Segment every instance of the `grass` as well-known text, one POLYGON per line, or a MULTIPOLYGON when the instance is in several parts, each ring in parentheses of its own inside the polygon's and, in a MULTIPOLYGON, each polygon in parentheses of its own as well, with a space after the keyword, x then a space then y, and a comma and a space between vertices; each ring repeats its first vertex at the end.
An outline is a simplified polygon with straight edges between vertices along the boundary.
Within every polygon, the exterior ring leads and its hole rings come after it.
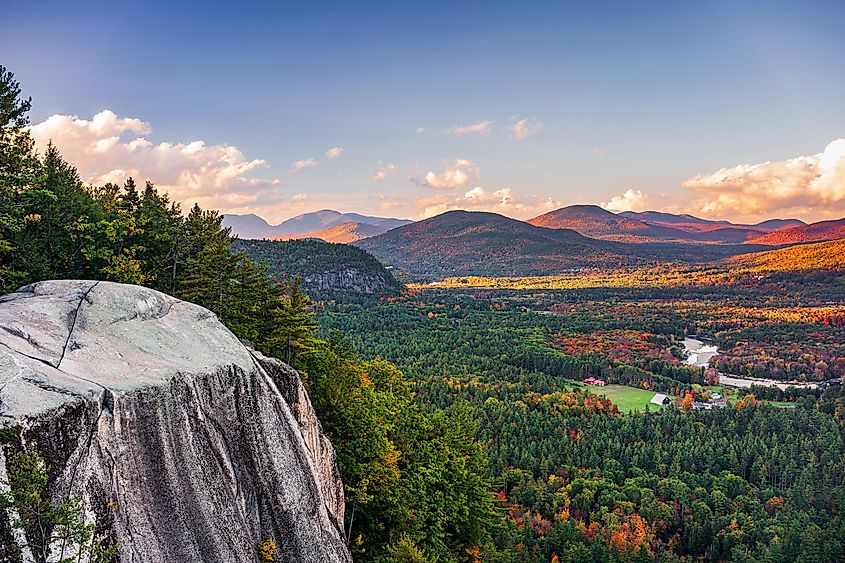
POLYGON ((797 403, 791 402, 769 401, 763 401, 766 403, 772 406, 774 406, 780 408, 795 408, 796 404, 797 403))
POLYGON ((612 401, 618 407, 621 412, 628 413, 634 410, 644 410, 647 404, 651 410, 662 408, 662 405, 657 405, 649 403, 656 393, 653 391, 620 385, 608 385, 604 387, 591 387, 590 389, 594 394, 603 395, 612 401))

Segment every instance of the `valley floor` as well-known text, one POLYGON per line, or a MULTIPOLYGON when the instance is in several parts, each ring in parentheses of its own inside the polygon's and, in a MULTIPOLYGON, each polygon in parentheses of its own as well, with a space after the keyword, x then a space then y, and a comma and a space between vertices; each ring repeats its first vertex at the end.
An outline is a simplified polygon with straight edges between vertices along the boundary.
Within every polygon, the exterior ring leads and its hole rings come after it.
POLYGON ((382 357, 396 363, 413 382, 418 403, 429 409, 469 408, 478 422, 478 438, 486 445, 491 483, 506 515, 481 552, 483 561, 647 561, 659 555, 662 561, 746 560, 757 561, 806 560, 822 544, 820 562, 845 556, 840 538, 845 537, 845 400, 840 382, 845 373, 845 285, 833 273, 820 272, 786 275, 656 269, 646 272, 511 279, 459 278, 412 287, 400 297, 375 301, 343 300, 323 303, 319 319, 325 330, 339 329, 364 358, 382 357), (718 353, 689 363, 689 334, 718 348, 718 353), (775 383, 777 387, 752 385, 754 378, 775 383), (604 386, 584 383, 592 378, 606 382, 604 386))

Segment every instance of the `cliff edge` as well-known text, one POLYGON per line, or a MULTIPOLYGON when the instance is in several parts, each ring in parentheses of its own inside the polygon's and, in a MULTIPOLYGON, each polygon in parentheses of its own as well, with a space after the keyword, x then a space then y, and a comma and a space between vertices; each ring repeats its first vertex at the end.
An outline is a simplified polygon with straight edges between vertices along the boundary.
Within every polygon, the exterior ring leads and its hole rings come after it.
MULTIPOLYGON (((0 450, 0 478, 5 478, 7 461, 23 445, 36 445, 51 468, 48 489, 54 499, 74 496, 82 499, 87 520, 96 524, 98 536, 118 545, 119 560, 129 562, 256 562, 258 543, 271 538, 277 546, 276 560, 298 562, 352 562, 343 538, 343 489, 330 443, 324 435, 297 373, 286 364, 259 354, 243 344, 206 309, 143 287, 95 281, 47 281, 31 285, 0 298, 0 423, 12 437, 0 450)), ((9 554, 14 539, 7 514, 0 514, 0 559, 9 554)))

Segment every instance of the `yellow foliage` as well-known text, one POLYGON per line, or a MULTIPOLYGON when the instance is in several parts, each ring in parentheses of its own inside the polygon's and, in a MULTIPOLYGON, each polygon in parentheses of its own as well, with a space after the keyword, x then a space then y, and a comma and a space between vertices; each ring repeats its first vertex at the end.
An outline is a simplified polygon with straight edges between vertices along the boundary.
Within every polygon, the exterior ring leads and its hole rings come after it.
POLYGON ((734 405, 735 408, 740 410, 749 407, 755 408, 759 406, 759 402, 756 398, 754 394, 747 394, 737 401, 734 405))
POLYGON ((277 548, 275 541, 271 538, 267 538, 258 544, 258 550, 260 561, 265 562, 270 562, 275 561, 275 557, 277 548))

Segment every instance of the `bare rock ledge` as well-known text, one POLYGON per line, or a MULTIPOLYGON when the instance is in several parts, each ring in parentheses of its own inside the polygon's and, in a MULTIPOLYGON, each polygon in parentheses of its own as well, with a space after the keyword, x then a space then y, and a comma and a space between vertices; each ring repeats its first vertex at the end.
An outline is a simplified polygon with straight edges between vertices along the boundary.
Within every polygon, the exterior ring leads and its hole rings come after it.
MULTIPOLYGON (((14 439, 0 450, 0 478, 5 478, 7 460, 23 444, 37 445, 51 467, 49 490, 54 499, 72 495, 83 499, 88 520, 96 523, 98 533, 119 545, 119 560, 133 563, 256 562, 258 543, 270 537, 277 545, 277 562, 352 562, 343 538, 343 491, 332 447, 324 435, 297 373, 281 361, 263 356, 243 344, 206 309, 139 286, 76 280, 40 282, 0 298, 0 425, 13 429, 14 439)), ((0 559, 6 562, 13 539, 8 515, 0 514, 0 559)))

